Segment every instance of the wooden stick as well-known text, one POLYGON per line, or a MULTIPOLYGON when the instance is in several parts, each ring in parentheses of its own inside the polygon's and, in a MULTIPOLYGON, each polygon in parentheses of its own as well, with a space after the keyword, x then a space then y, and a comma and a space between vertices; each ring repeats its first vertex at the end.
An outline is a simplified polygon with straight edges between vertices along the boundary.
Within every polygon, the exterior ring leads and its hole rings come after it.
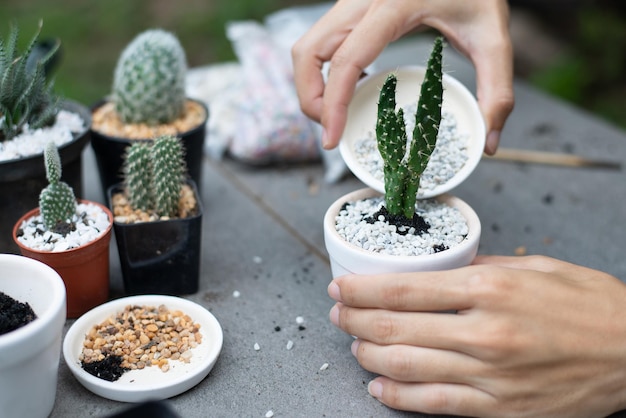
POLYGON ((494 156, 484 155, 487 159, 528 163, 572 167, 600 168, 616 170, 621 170, 621 164, 617 162, 587 159, 576 155, 555 153, 551 152, 525 150, 517 149, 509 149, 500 147, 494 156))

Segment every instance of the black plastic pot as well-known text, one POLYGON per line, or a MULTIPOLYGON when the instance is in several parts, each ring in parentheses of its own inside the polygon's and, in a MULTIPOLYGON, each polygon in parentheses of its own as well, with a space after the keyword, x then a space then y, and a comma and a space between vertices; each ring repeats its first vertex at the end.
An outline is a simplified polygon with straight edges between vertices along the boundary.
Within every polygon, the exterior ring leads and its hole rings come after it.
MULTIPOLYGON (((25 213, 38 205, 38 200, 41 190, 48 185, 42 153, 34 156, 0 162, 0 196, 4 196, 0 200, 0 253, 10 253, 19 254, 19 249, 12 240, 12 228, 16 221, 25 213)), ((62 164, 62 180, 69 184, 73 189, 77 198, 83 198, 82 161, 82 153, 90 138, 90 130, 85 128, 85 131, 79 134, 70 142, 59 148, 59 152, 62 164)), ((91 112, 86 106, 72 101, 63 101, 61 108, 79 114, 88 129, 91 125, 91 112)))
MULTIPOLYGON (((186 295, 198 292, 200 264, 202 223, 202 206, 195 182, 188 180, 198 200, 198 214, 189 218, 129 224, 114 222, 113 228, 119 253, 125 291, 128 295, 147 294, 186 295)), ((108 188, 109 203, 114 194, 122 190, 120 183, 108 188)))
MULTIPOLYGON (((91 143, 94 150, 103 192, 105 193, 112 186, 119 183, 123 180, 121 171, 123 163, 123 157, 126 149, 134 140, 118 137, 110 136, 92 129, 91 132, 91 143)), ((204 146, 206 130, 206 122, 208 119, 208 109, 204 103, 193 99, 188 99, 200 104, 205 110, 206 118, 201 124, 190 130, 179 135, 184 146, 185 150, 185 158, 189 175, 195 182, 199 190, 202 190, 201 184, 202 172, 202 163, 204 152, 204 146)), ((105 101, 101 101, 93 107, 93 111, 106 103, 105 101)), ((147 138, 144 140, 150 140, 154 138, 147 138)))

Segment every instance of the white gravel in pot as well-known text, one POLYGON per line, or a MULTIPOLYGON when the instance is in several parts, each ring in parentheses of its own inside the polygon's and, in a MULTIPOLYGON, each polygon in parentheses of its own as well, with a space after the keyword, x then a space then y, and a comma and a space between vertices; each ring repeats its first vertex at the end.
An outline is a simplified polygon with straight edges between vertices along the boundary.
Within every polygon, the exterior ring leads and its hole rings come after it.
POLYGON ((39 154, 43 153, 46 144, 51 140, 59 147, 72 141, 74 133, 82 132, 85 128, 83 119, 77 114, 64 110, 60 110, 53 125, 37 129, 30 129, 27 124, 23 129, 23 133, 15 137, 10 140, 0 141, 0 162, 39 154))
POLYGON ((408 256, 430 254, 437 252, 436 247, 452 248, 462 242, 468 234, 468 227, 465 219, 458 209, 449 206, 434 199, 418 200, 415 211, 431 226, 427 231, 418 236, 410 231, 406 234, 399 234, 395 227, 382 219, 369 224, 366 220, 378 211, 384 203, 384 197, 377 197, 347 203, 336 218, 336 228, 339 234, 347 241, 363 249, 383 254, 408 256))
POLYGON ((110 223, 107 214, 100 206, 90 203, 78 203, 77 208, 76 215, 73 216, 72 221, 76 228, 65 236, 49 231, 45 229, 41 215, 34 216, 23 221, 21 227, 23 234, 17 238, 22 244, 30 248, 41 251, 57 252, 64 251, 84 245, 94 240, 104 234, 108 228, 110 223))
MULTIPOLYGON (((420 186, 420 191, 433 190, 438 186, 444 184, 460 171, 468 159, 468 136, 458 132, 456 118, 452 113, 443 111, 436 146, 431 156, 428 165, 421 177, 420 186)), ((367 137, 355 141, 354 148, 356 160, 373 176, 380 181, 384 182, 383 161, 377 147, 375 130, 367 131, 367 137)), ((408 136, 410 141, 415 123, 414 115, 416 104, 403 107, 408 136)))

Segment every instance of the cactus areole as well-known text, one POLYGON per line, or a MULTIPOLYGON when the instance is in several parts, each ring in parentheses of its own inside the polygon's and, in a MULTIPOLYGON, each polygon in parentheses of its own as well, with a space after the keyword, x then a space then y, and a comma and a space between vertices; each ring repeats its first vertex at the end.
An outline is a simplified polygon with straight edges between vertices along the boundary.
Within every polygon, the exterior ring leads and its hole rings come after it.
POLYGON ((427 166, 430 156, 435 148, 440 121, 443 95, 442 74, 442 58, 443 38, 437 36, 430 56, 421 89, 415 117, 415 127, 412 133, 411 141, 407 141, 406 126, 402 107, 396 110, 396 91, 397 79, 395 74, 389 74, 380 92, 376 129, 377 144, 384 163, 385 203, 383 216, 391 223, 417 227, 415 209, 421 175, 427 166))

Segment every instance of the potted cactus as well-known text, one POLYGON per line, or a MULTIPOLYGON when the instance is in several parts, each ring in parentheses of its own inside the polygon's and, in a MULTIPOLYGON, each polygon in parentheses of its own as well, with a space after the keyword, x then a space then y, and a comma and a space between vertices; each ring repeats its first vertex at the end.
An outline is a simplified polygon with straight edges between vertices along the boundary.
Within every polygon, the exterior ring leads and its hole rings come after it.
POLYGON ((378 149, 384 162, 384 175, 385 195, 380 194, 372 189, 363 189, 341 197, 327 211, 324 221, 325 244, 330 255, 333 276, 351 273, 363 273, 367 274, 452 268, 469 264, 476 254, 480 236, 480 222, 474 211, 463 201, 448 194, 431 199, 417 199, 421 176, 428 164, 430 156, 435 148, 442 111, 443 92, 442 75, 442 57, 443 39, 437 37, 426 70, 414 116, 415 122, 411 140, 408 142, 403 108, 397 109, 396 96, 397 77, 393 73, 388 75, 380 91, 377 111, 376 134, 378 149))
POLYGON ((150 140, 164 134, 180 136, 187 152, 185 157, 190 176, 199 187, 202 175, 202 160, 208 110, 204 103, 185 97, 185 83, 187 66, 185 52, 177 38, 171 33, 156 28, 143 32, 130 42, 120 55, 114 73, 112 91, 109 97, 94 107, 93 112, 92 137, 92 146, 95 152, 102 186, 104 193, 112 185, 122 181, 121 170, 125 150, 134 140, 150 140))
POLYGON ((42 21, 24 51, 17 49, 19 29, 13 24, 7 39, 0 39, 0 194, 13 198, 0 200, 0 252, 15 253, 20 252, 11 239, 11 229, 16 219, 32 207, 36 206, 39 193, 47 184, 43 161, 43 149, 47 140, 54 140, 62 157, 65 179, 80 197, 83 193, 82 170, 82 152, 89 141, 89 127, 91 123, 91 115, 88 108, 74 101, 60 99, 53 91, 53 80, 49 78, 58 59, 59 42, 52 42, 44 48, 38 40, 42 27, 42 21))
POLYGON ((67 291, 67 316, 73 318, 106 301, 109 294, 109 247, 113 217, 109 209, 99 203, 85 200, 77 200, 71 187, 61 180, 61 165, 59 153, 54 143, 49 142, 44 151, 45 169, 49 183, 40 193, 39 206, 27 212, 14 224, 12 236, 22 255, 41 261, 56 270, 64 281, 67 291))
POLYGON ((184 157, 185 151, 182 141, 178 137, 163 134, 152 141, 137 141, 128 147, 122 168, 123 181, 109 188, 109 199, 114 216, 114 228, 121 264, 125 290, 129 294, 156 294, 181 295, 194 293, 198 291, 201 245, 202 207, 195 181, 187 176, 187 169, 184 157))

